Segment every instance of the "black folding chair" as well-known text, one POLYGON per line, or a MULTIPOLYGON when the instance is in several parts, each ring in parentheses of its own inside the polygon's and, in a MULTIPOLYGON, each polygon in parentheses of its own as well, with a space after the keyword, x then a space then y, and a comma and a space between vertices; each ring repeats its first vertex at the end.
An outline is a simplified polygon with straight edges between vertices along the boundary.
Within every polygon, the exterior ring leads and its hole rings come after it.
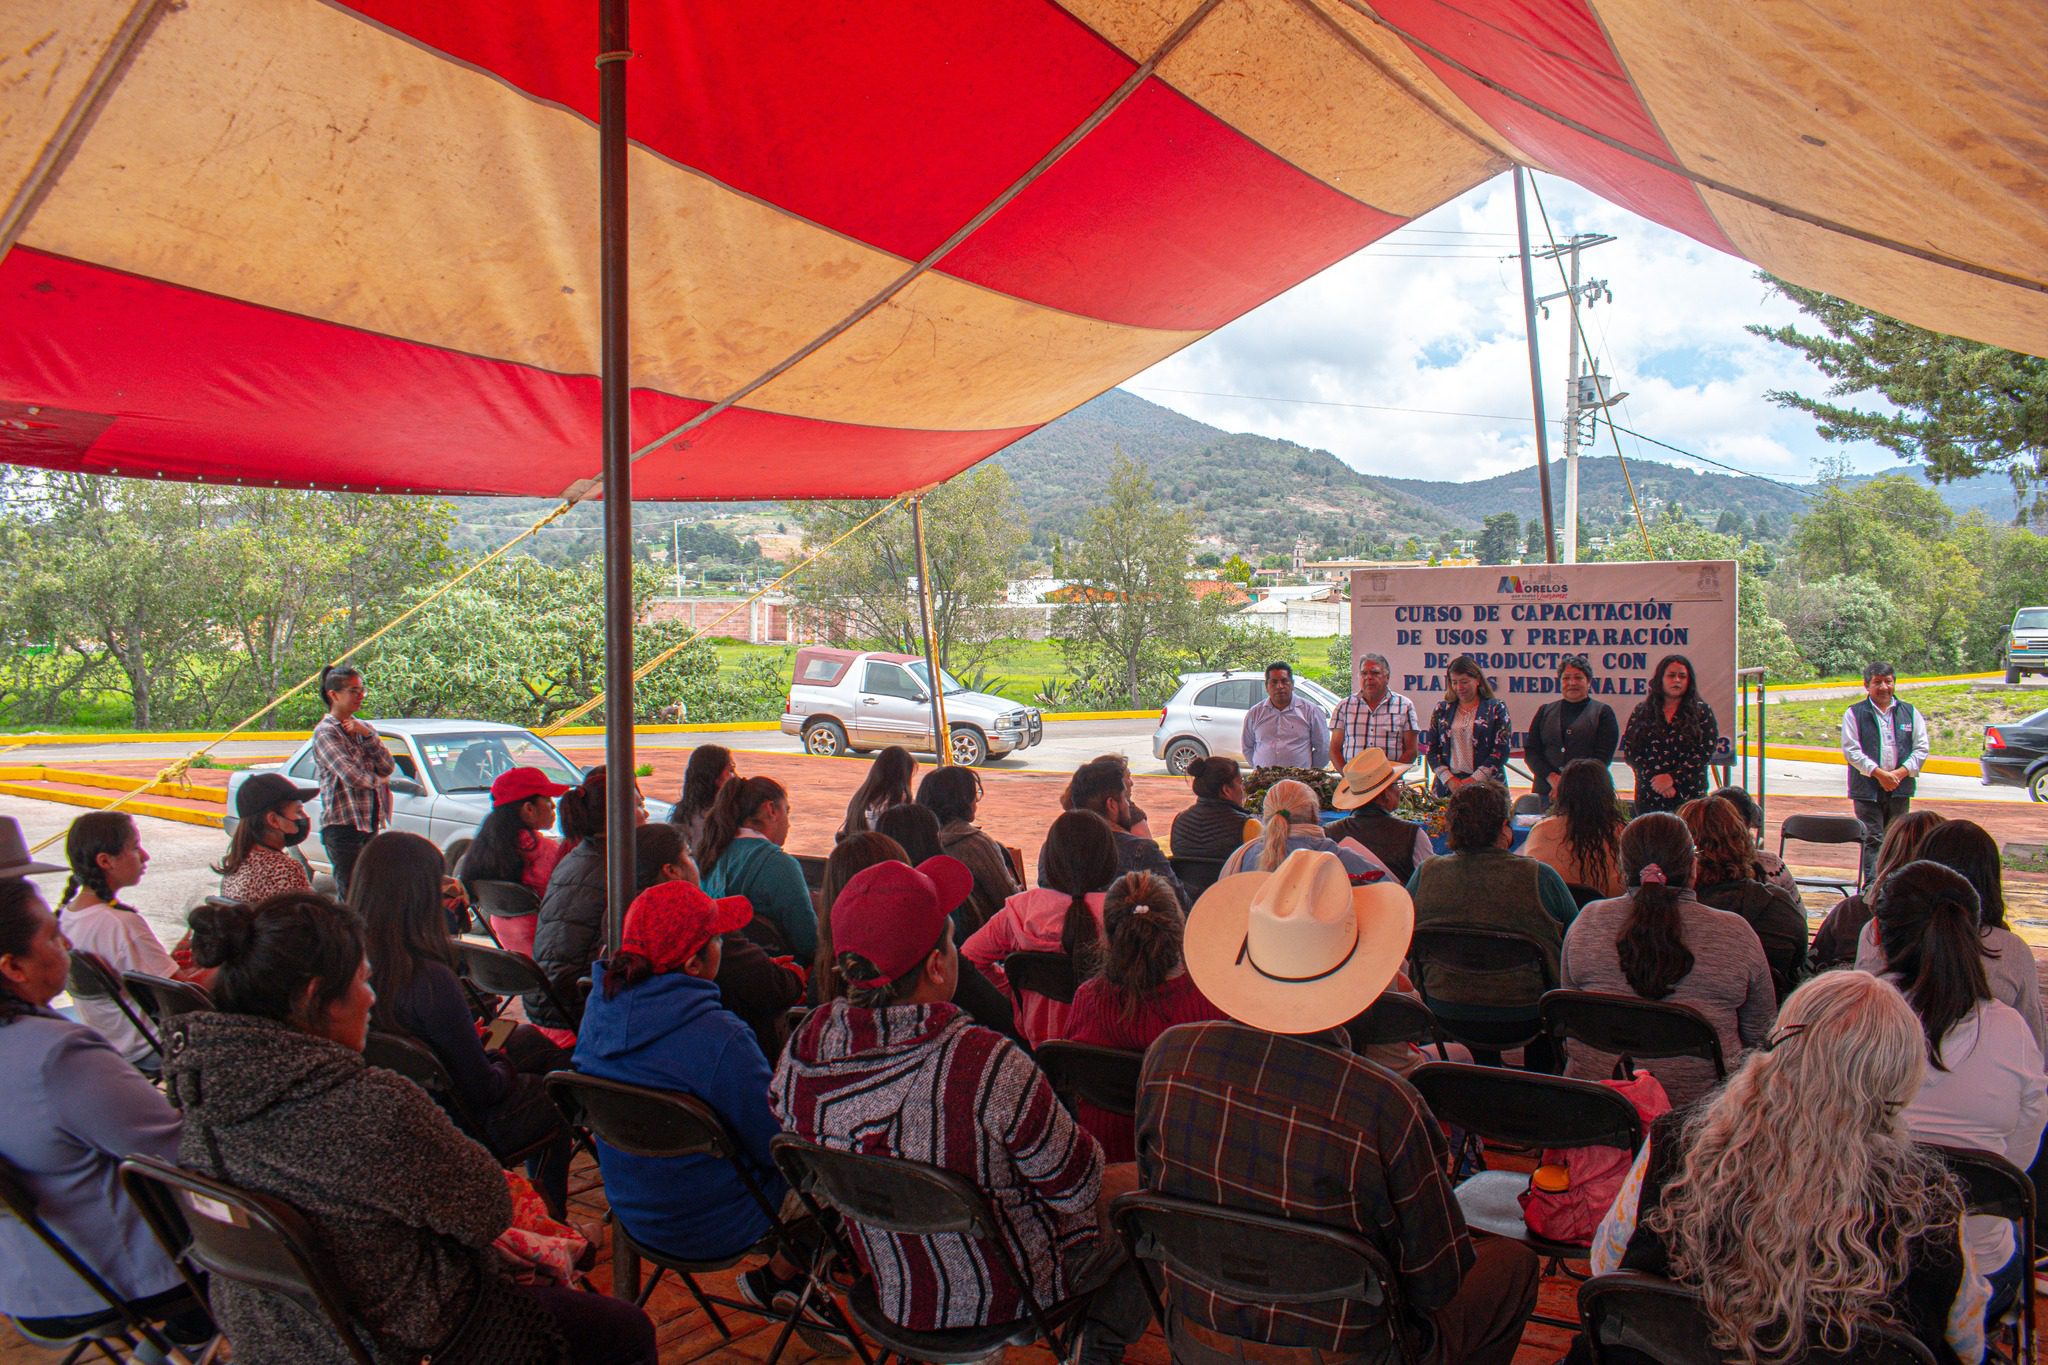
POLYGON ((1071 1109, 1082 1099, 1108 1112, 1128 1117, 1135 1116, 1144 1053, 1073 1042, 1049 1041, 1037 1047, 1033 1056, 1061 1101, 1071 1109))
POLYGON ((1225 860, 1172 856, 1167 860, 1175 875, 1180 881, 1187 895, 1190 909, 1195 900, 1218 880, 1225 860))
POLYGON ((505 949, 460 941, 456 944, 460 960, 459 974, 462 980, 482 996, 499 998, 498 1007, 487 1009, 487 1023, 504 1009, 504 1000, 536 991, 543 994, 559 1017, 574 1020, 581 1015, 581 1003, 571 1006, 541 968, 531 958, 505 949))
POLYGON ((802 1326, 850 1338, 852 1331, 827 1292, 819 1300, 824 1319, 808 1318, 809 1294, 800 1310, 787 1316, 742 1300, 707 1293, 694 1277, 727 1269, 748 1257, 782 1251, 791 1262, 804 1265, 815 1258, 800 1245, 767 1197, 756 1173, 745 1161, 738 1141, 719 1114, 695 1097, 566 1071, 551 1072, 546 1079, 548 1093, 569 1123, 586 1128, 608 1147, 629 1155, 661 1159, 703 1156, 731 1164, 757 1209, 769 1220, 770 1230, 755 1243, 728 1256, 710 1259, 680 1258, 637 1242, 616 1213, 612 1218, 614 1293, 644 1307, 665 1272, 675 1274, 725 1341, 733 1337, 717 1307, 757 1314, 783 1326, 767 1360, 774 1365, 793 1331, 802 1326), (655 1266, 654 1274, 642 1282, 641 1262, 655 1266))
POLYGON ((823 889, 827 868, 827 858, 819 855, 795 854, 795 858, 803 872, 808 889, 815 894, 823 889))
POLYGON ((2023 1258, 2018 1299, 2001 1323, 2010 1337, 2008 1359, 2017 1364, 2036 1360, 2035 1304, 2036 1290, 2032 1250, 2038 1230, 2034 1184, 2027 1174, 1998 1154, 1972 1148, 1923 1143, 1923 1147, 1939 1155, 1964 1188, 1966 1212, 2009 1220, 2015 1224, 2016 1246, 2023 1258))
MULTIPOLYGON (((905 1362, 957 1365, 980 1360, 1028 1333, 1065 1361, 1077 1346, 1084 1313, 1099 1284, 1090 1284, 1061 1302, 1042 1306, 1010 1251, 1011 1235, 984 1195, 963 1176, 935 1166, 902 1158, 840 1151, 785 1134, 771 1143, 779 1167, 812 1214, 830 1231, 844 1265, 860 1266, 841 1230, 830 1223, 825 1212, 833 1209, 846 1221, 878 1232, 918 1238, 955 1234, 976 1241, 995 1254, 999 1270, 1013 1282, 1027 1310, 1022 1318, 1008 1322, 922 1332, 896 1325, 884 1315, 872 1275, 859 1273, 848 1295, 848 1310, 859 1328, 883 1347, 881 1361, 873 1361, 857 1336, 853 1340, 864 1365, 885 1365, 892 1355, 905 1362)), ((815 1268, 806 1295, 820 1278, 815 1268)))
POLYGON ((1617 1056, 1617 1079, 1632 1079, 1635 1060, 1689 1057, 1711 1062, 1717 1082, 1726 1078, 1725 1062, 1717 1030, 1706 1017, 1690 1007, 1671 1002, 1647 1000, 1637 996, 1560 989, 1547 992, 1540 1004, 1545 1031, 1561 1047, 1568 1039, 1617 1056))
POLYGON ((1861 889, 1861 853, 1864 831, 1861 821, 1853 816, 1801 813, 1787 816, 1781 825, 1778 854, 1782 861, 1787 840, 1828 845, 1853 845, 1859 847, 1857 872, 1849 878, 1822 876, 1794 876, 1797 886, 1834 889, 1845 897, 1861 889))
POLYGON ((88 951, 73 949, 70 954, 70 967, 67 979, 67 990, 76 999, 108 1000, 114 1003, 127 1021, 141 1036, 160 1061, 165 1051, 162 1042, 145 1015, 128 995, 121 978, 104 959, 88 951))
POLYGON ((1367 1009, 1347 1023, 1346 1027, 1354 1051, 1362 1052, 1372 1046, 1410 1044, 1420 1047, 1434 1047, 1440 1060, 1449 1060, 1444 1033, 1434 1016, 1418 998, 1390 989, 1381 993, 1367 1009))
POLYGON ((1544 1036, 1539 1004, 1542 995, 1557 985, 1555 967, 1545 945, 1531 934, 1484 926, 1434 924, 1415 927, 1409 953, 1415 987, 1445 1033, 1479 1054, 1491 1054, 1526 1045, 1544 1036), (1432 1001, 1430 980, 1433 971, 1450 969, 1498 984, 1486 993, 1491 1004, 1527 1006, 1527 1019, 1467 1021, 1444 1014, 1432 1001))
POLYGON ((209 993, 195 983, 165 978, 142 972, 130 971, 122 974, 122 982, 128 993, 155 1022, 160 1034, 167 1034, 171 1020, 183 1014, 212 1010, 213 1006, 209 993))
POLYGON ((523 883, 493 880, 479 880, 468 883, 472 905, 472 918, 502 950, 503 944, 491 922, 493 918, 515 919, 537 917, 541 902, 539 897, 523 883))
MULTIPOLYGON (((1617 1272, 1589 1278, 1578 1289, 1578 1325, 1584 1334, 1595 1365, 1727 1365, 1727 1357, 1711 1343, 1712 1326, 1695 1291, 1658 1277, 1636 1272, 1617 1272)), ((1864 1325, 1846 1353, 1811 1349, 1799 1358, 1811 1365, 1934 1365, 1934 1356, 1922 1343, 1896 1328, 1864 1325)))
MULTIPOLYGON (((94 1349, 111 1362, 122 1360, 115 1347, 133 1353, 142 1342, 165 1354, 177 1349, 160 1330, 158 1325, 122 1296, 41 1217, 32 1192, 13 1163, 0 1156, 0 1204, 8 1215, 25 1226, 45 1247, 105 1303, 105 1311, 73 1324, 63 1335, 47 1335, 16 1322, 17 1328, 30 1343, 46 1349, 71 1348, 59 1365, 72 1365, 94 1349)), ((210 1359, 213 1351, 209 1349, 200 1359, 210 1359)), ((194 1358, 190 1351, 179 1351, 188 1359, 194 1358)))
POLYGON ((1410 1329, 1398 1277, 1380 1250, 1356 1232, 1140 1191, 1119 1196, 1110 1204, 1110 1220, 1139 1268, 1145 1289, 1171 1352, 1178 1358, 1173 1316, 1165 1299, 1176 1280, 1238 1305, 1364 1305, 1360 1324, 1385 1323, 1404 1365, 1415 1365, 1422 1357, 1410 1329), (1147 1263, 1157 1263, 1163 1273, 1157 1285, 1147 1263))
POLYGON ((1009 954, 1002 961, 1002 967, 1015 1003, 1021 1008, 1021 994, 1027 991, 1064 1004, 1071 1003, 1079 984, 1070 957, 1060 952, 1024 951, 1009 954))
POLYGON ((377 1365, 366 1332, 345 1308, 344 1291, 303 1216, 284 1202, 153 1158, 133 1157, 121 1163, 120 1178, 124 1188, 139 1207, 150 1230, 177 1265, 195 1295, 203 1295, 208 1277, 243 1284, 259 1291, 284 1296, 326 1323, 355 1365, 377 1365))
MULTIPOLYGON (((1500 1145, 1530 1149, 1606 1146, 1637 1152, 1645 1135, 1634 1105, 1615 1089, 1592 1082, 1454 1062, 1427 1062, 1408 1077, 1438 1121, 1500 1145)), ((1455 1194, 1470 1229, 1520 1241, 1546 1259, 1546 1273, 1564 1268, 1565 1261, 1586 1259, 1590 1245, 1552 1241, 1529 1230, 1518 1197, 1530 1186, 1528 1173, 1480 1170, 1457 1186, 1455 1194)), ((1455 1179, 1459 1153, 1453 1149, 1446 1174, 1455 1179)), ((1543 1321, 1570 1328, 1572 1321, 1538 1317, 1543 1321)))
POLYGON ((1582 884, 1568 883, 1567 888, 1580 910, 1596 901, 1609 898, 1600 889, 1582 884))

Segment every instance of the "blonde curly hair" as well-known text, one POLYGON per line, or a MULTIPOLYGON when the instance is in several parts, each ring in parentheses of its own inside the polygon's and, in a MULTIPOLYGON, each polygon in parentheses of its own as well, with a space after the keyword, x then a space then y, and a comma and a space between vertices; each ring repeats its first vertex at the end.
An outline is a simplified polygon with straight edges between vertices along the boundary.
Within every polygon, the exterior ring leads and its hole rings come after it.
POLYGON ((1771 1043, 1752 1053, 1723 1089, 1686 1124, 1680 1168, 1643 1224, 1667 1245, 1674 1278, 1698 1290, 1713 1328, 1712 1345, 1745 1365, 1786 1365, 1813 1349, 1844 1350, 1863 1323, 1897 1323, 1888 1299, 1907 1276, 1908 1245, 1919 1235, 1961 1219, 1960 1191, 1938 1160, 1914 1145, 1902 1115, 1921 1083, 1926 1052, 1918 1021, 1899 991, 1868 973, 1840 970, 1810 980, 1785 1000, 1771 1043))

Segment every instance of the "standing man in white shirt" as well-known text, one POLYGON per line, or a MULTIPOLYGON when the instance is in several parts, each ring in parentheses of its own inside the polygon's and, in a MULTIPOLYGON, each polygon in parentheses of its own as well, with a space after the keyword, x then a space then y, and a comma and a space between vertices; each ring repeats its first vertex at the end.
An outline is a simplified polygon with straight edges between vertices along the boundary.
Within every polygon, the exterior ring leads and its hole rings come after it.
POLYGON ((1908 703, 1895 697, 1895 670, 1889 662, 1875 661, 1866 666, 1863 676, 1867 697, 1845 709, 1841 729, 1841 749, 1848 768, 1848 792, 1856 815, 1863 827, 1861 878, 1868 882, 1881 840, 1891 822, 1909 811, 1916 777, 1928 755, 1929 739, 1922 716, 1908 703))
POLYGON ((1391 669, 1387 659, 1379 653, 1366 653, 1360 659, 1357 672, 1357 690, 1337 706, 1332 723, 1329 748, 1332 766, 1341 769, 1367 748, 1380 750, 1398 769, 1412 764, 1418 753, 1421 727, 1414 706, 1407 696, 1390 690, 1391 669))
POLYGON ((1293 671, 1287 662, 1273 662, 1264 670, 1267 699, 1250 708, 1243 724, 1241 748, 1247 765, 1254 768, 1280 766, 1319 770, 1325 766, 1329 751, 1328 718, 1317 703, 1295 700, 1293 671))

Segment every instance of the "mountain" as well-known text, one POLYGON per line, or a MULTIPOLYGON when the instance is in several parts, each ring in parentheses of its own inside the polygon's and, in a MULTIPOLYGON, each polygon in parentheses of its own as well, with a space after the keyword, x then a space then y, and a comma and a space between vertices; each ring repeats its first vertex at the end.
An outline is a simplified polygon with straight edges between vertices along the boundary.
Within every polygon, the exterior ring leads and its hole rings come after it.
MULTIPOLYGON (((1949 507, 1959 515, 1971 511, 1980 511, 1995 524, 2014 524, 2019 516, 2020 505, 2008 476, 2002 473, 1987 473, 1933 486, 1949 507)), ((1851 476, 1844 481, 1851 484, 1867 483, 1881 474, 1851 476)), ((1881 473, 1910 473, 1923 472, 1919 466, 1902 465, 1897 469, 1881 473)), ((2048 530, 2048 522, 2037 518, 2034 524, 2048 530)))
POLYGON ((1442 509, 1350 468, 1330 453, 1263 436, 1228 433, 1120 390, 1112 390, 1000 452, 993 459, 1009 472, 1035 532, 1075 534, 1108 476, 1111 452, 1117 448, 1146 467, 1163 498, 1192 512, 1200 532, 1261 553, 1291 553, 1297 536, 1306 536, 1313 545, 1339 552, 1414 535, 1432 543, 1443 533, 1461 534, 1465 523, 1442 509))
MULTIPOLYGON (((1631 460, 1627 466, 1646 516, 1675 501, 1692 517, 1712 524, 1724 510, 1741 512, 1745 524, 1752 524, 1761 512, 1781 534, 1807 509, 1808 495, 1798 488, 1757 478, 1696 471, 1645 460, 1631 460)), ((1382 483, 1436 507, 1469 527, 1500 511, 1513 510, 1525 519, 1538 513, 1538 478, 1533 466, 1487 479, 1458 483, 1384 477, 1382 483)), ((1620 461, 1610 456, 1579 459, 1581 518, 1591 526, 1607 525, 1633 517, 1620 461)), ((1562 459, 1554 459, 1551 470, 1553 506, 1561 518, 1564 498, 1564 468, 1562 459)))

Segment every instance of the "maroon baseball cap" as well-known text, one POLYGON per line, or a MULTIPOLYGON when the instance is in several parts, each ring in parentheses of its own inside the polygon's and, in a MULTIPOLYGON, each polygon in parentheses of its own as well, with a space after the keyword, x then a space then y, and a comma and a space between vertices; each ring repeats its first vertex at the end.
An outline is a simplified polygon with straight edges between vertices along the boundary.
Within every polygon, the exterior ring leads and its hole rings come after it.
POLYGON ((939 941, 947 916, 967 898, 973 886, 972 874, 959 860, 939 854, 914 867, 892 860, 863 869, 847 883, 829 910, 834 951, 857 953, 876 966, 880 982, 894 981, 926 958, 939 941))
POLYGON ((539 796, 558 797, 569 791, 570 787, 551 781, 543 770, 528 765, 509 769, 496 776, 491 787, 491 796, 494 806, 520 802, 539 796))

